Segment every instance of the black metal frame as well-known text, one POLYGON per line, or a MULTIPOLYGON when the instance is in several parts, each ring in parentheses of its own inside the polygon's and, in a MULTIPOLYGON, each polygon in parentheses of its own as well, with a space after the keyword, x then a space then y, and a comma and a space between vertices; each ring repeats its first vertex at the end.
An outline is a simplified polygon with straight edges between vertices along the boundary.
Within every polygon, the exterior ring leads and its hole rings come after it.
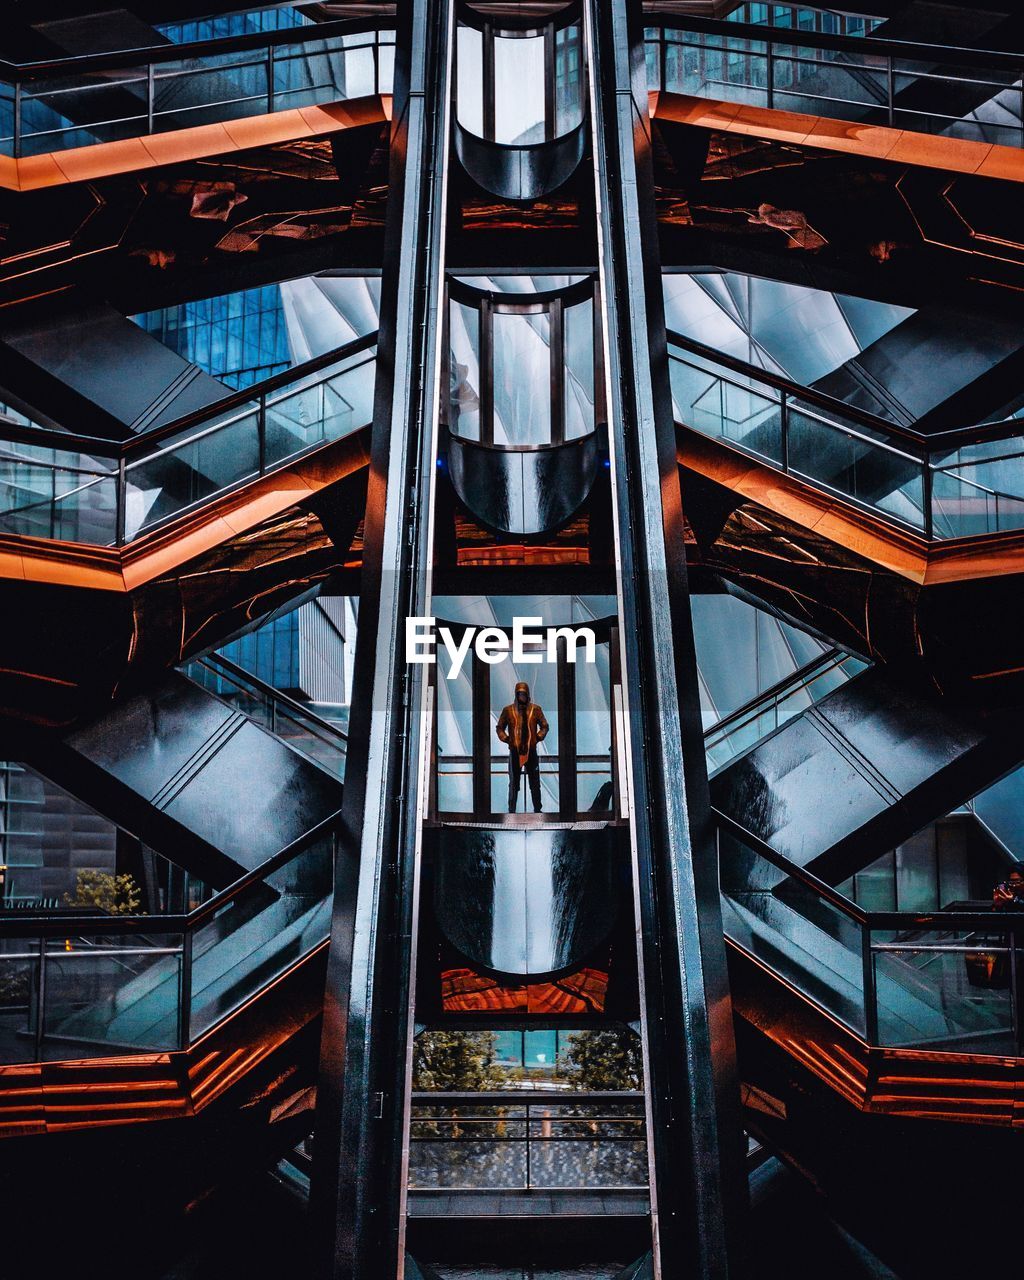
POLYGON ((609 431, 622 617, 634 867, 637 902, 647 1088, 651 1113, 651 1194, 659 1226, 654 1243, 656 1273, 726 1280, 735 1259, 746 1181, 730 1001, 704 757, 668 367, 652 156, 641 0, 587 0, 594 157, 608 357, 609 431))
MULTIPOLYGON (((836 35, 774 26, 732 22, 671 13, 654 6, 644 14, 645 28, 657 30, 659 88, 666 85, 667 44, 688 44, 687 40, 667 41, 666 33, 677 31, 681 37, 707 35, 737 42, 732 48, 708 45, 709 51, 766 59, 766 106, 773 110, 777 91, 792 97, 806 97, 813 101, 831 101, 882 112, 888 128, 897 126, 897 111, 906 114, 908 109, 897 104, 897 76, 911 74, 919 81, 961 82, 971 76, 951 76, 932 71, 901 72, 899 61, 977 72, 980 67, 1006 79, 980 82, 997 91, 1008 89, 1024 75, 1024 54, 992 50, 951 47, 918 42, 885 39, 869 34, 862 36, 836 35), (776 83, 776 63, 796 61, 794 51, 804 49, 876 57, 884 68, 885 96, 874 105, 804 93, 776 83), (738 48, 741 41, 753 41, 764 46, 763 51, 738 48)), ((1024 83, 1019 91, 1022 124, 1016 131, 1019 146, 1024 146, 1024 83)), ((838 69, 870 72, 876 69, 862 64, 835 64, 838 69)), ((911 114, 924 117, 931 113, 909 109, 911 114)), ((701 49, 700 44, 690 43, 690 47, 701 49)))
MULTIPOLYGON (((476 309, 479 314, 480 436, 471 443, 510 452, 556 447, 565 443, 565 383, 564 314, 567 309, 591 299, 593 306, 594 352, 594 431, 598 430, 605 420, 603 367, 600 328, 600 301, 596 276, 590 276, 562 289, 527 294, 509 293, 479 289, 454 276, 448 276, 445 314, 446 326, 450 325, 450 309, 452 301, 476 309), (550 319, 549 369, 550 385, 551 440, 545 444, 494 444, 494 314, 528 315, 545 313, 550 319)), ((445 354, 449 386, 451 382, 452 349, 446 327, 445 354)), ((449 402, 442 400, 442 418, 455 436, 459 435, 449 421, 449 402)))
POLYGON ((318 1273, 339 1278, 398 1273, 404 1252, 406 1191, 401 1157, 409 1077, 416 898, 421 735, 426 673, 405 661, 402 619, 426 613, 431 553, 434 443, 443 302, 442 255, 445 219, 446 167, 450 141, 450 0, 409 0, 398 6, 394 104, 380 317, 380 340, 365 524, 354 683, 363 695, 353 706, 349 727, 349 757, 337 863, 318 1090, 312 1197, 318 1273))
MULTIPOLYGON (((861 933, 863 991, 865 1019, 864 1041, 869 1048, 897 1049, 902 1046, 881 1046, 879 1042, 878 995, 873 956, 886 951, 956 950, 968 953, 1008 953, 1011 984, 1011 1007, 1017 1056, 1024 1059, 1024 983, 1018 970, 1024 951, 1024 911, 1002 911, 868 912, 808 870, 790 861, 725 813, 714 808, 713 815, 718 833, 724 832, 768 862, 789 879, 802 885, 850 921, 861 933), (877 931, 931 932, 968 931, 984 934, 1003 934, 1009 938, 1009 946, 1004 948, 985 943, 975 946, 938 947, 915 943, 909 939, 873 944, 870 936, 877 931)), ((839 1015, 820 1004, 813 996, 801 991, 800 996, 834 1019, 839 1015)), ((856 1036, 863 1035, 858 1028, 848 1027, 856 1036)), ((911 1052, 916 1046, 904 1046, 911 1052)))
MULTIPOLYGON (((452 1144, 479 1142, 525 1147, 525 1180, 520 1190, 549 1192, 553 1194, 578 1188, 532 1184, 532 1147, 548 1143, 586 1142, 596 1144, 646 1143, 646 1119, 643 1108, 645 1094, 641 1091, 573 1091, 565 1089, 539 1091, 433 1092, 414 1092, 410 1100, 413 1110, 448 1110, 456 1114, 440 1115, 412 1114, 409 1143, 452 1144), (612 1124, 632 1128, 630 1133, 545 1134, 536 1132, 534 1126, 544 1120, 557 1124, 612 1124), (569 1107, 598 1107, 598 1114, 542 1116, 531 1115, 532 1108, 569 1107), (473 1127, 492 1126, 500 1123, 524 1129, 521 1133, 484 1134, 474 1138, 473 1127), (415 1129, 424 1125, 443 1127, 463 1127, 469 1131, 463 1137, 456 1134, 418 1134, 415 1129), (613 1106, 633 1107, 639 1109, 636 1115, 605 1114, 613 1106), (458 1114, 457 1108, 471 1108, 477 1113, 486 1107, 493 1107, 498 1115, 458 1114), (500 1114, 509 1109, 521 1111, 522 1115, 500 1114)), ((646 1178, 643 1183, 601 1187, 602 1191, 647 1189, 646 1178)), ((416 1188, 417 1194, 431 1194, 431 1188, 416 1188)), ((467 1187, 456 1189, 471 1194, 477 1188, 467 1187)))
MULTIPOLYGON (((138 67, 140 73, 136 82, 146 86, 145 101, 131 117, 97 122, 103 125, 126 123, 130 120, 144 121, 146 127, 134 136, 148 136, 154 132, 157 67, 168 63, 257 50, 262 56, 247 64, 233 64, 229 70, 255 66, 266 66, 267 94, 259 99, 267 113, 275 111, 274 74, 275 52, 280 46, 299 45, 360 33, 386 34, 394 29, 394 24, 374 19, 346 19, 338 21, 179 44, 174 43, 104 53, 64 57, 21 64, 0 60, 0 80, 14 87, 13 155, 20 159, 23 139, 22 119, 24 86, 55 77, 100 76, 107 72, 138 67)), ((376 89, 380 92, 380 44, 392 42, 378 39, 370 45, 374 52, 374 78, 376 89)), ((73 125, 60 133, 93 127, 73 125)), ((194 74, 203 68, 190 67, 181 74, 194 74)), ((71 92, 85 88, 85 84, 58 91, 71 92)))
MULTIPOLYGON (((437 662, 430 667, 430 682, 434 692, 432 699, 430 821, 456 820, 480 822, 503 817, 491 805, 492 773, 494 762, 504 757, 495 749, 490 720, 491 698, 491 664, 478 660, 472 649, 465 660, 470 672, 472 695, 472 742, 473 806, 470 813, 439 811, 437 801, 438 755, 438 702, 436 691, 439 678, 437 662)), ((558 762, 557 767, 559 805, 558 816, 567 822, 589 817, 599 819, 603 814, 578 811, 578 796, 576 732, 575 664, 566 661, 567 639, 560 636, 557 669, 558 762)), ((613 784, 613 805, 608 817, 611 822, 620 818, 616 740, 617 734, 611 674, 618 666, 617 646, 618 634, 614 618, 605 618, 586 623, 594 630, 597 644, 609 643, 609 713, 611 725, 610 772, 613 784)), ((439 621, 438 625, 448 626, 455 638, 460 638, 473 624, 439 621)), ((538 631, 550 631, 558 627, 584 624, 545 623, 538 631)), ((511 634, 511 629, 494 623, 494 629, 511 634)))
MULTIPOLYGON (((518 148, 521 144, 500 143, 494 140, 496 92, 494 46, 494 38, 511 39, 545 37, 545 125, 543 142, 552 142, 560 135, 555 134, 556 33, 574 25, 579 27, 581 119, 586 115, 586 91, 583 73, 583 41, 581 0, 573 0, 546 21, 538 23, 528 15, 520 18, 504 17, 491 19, 473 10, 464 0, 457 4, 457 25, 472 27, 482 33, 482 76, 483 134, 479 137, 493 146, 518 148)), ((572 132, 579 127, 579 122, 568 131, 572 132)), ((469 132, 460 122, 459 128, 469 132)))
MULTIPOLYGON (((929 434, 890 421, 861 408, 730 355, 669 329, 666 334, 670 350, 678 348, 779 393, 781 456, 781 471, 828 493, 928 544, 951 545, 976 541, 978 537, 1019 536, 1019 528, 951 538, 936 538, 934 530, 933 475, 940 468, 932 459, 955 449, 1004 440, 1021 440, 1021 448, 1004 456, 1011 459, 1024 453, 1024 419, 1012 418, 970 426, 963 426, 929 434), (922 479, 923 529, 841 490, 835 489, 822 480, 790 466, 789 421, 791 408, 805 414, 807 405, 819 408, 836 420, 829 425, 854 435, 848 423, 861 424, 874 434, 861 437, 869 447, 892 453, 920 466, 922 479)), ((718 443, 749 456, 757 456, 767 465, 776 464, 723 438, 718 443)), ((701 436, 706 434, 686 423, 679 425, 701 436)), ((987 463, 1004 460, 999 456, 979 460, 987 463)), ((1024 503, 1024 495, 1004 495, 1024 503)), ((733 383, 743 392, 751 388, 733 383)))

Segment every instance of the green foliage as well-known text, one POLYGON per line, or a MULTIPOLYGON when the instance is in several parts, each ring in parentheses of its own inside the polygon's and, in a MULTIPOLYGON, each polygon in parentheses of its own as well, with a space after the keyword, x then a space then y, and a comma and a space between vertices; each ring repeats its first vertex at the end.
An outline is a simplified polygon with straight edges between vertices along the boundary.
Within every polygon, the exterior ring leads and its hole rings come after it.
POLYGON ((576 1032, 569 1037, 569 1047, 565 1062, 566 1075, 573 1086, 583 1091, 639 1090, 644 1085, 640 1039, 627 1028, 595 1031, 576 1032))
POLYGON ((508 1082, 508 1075, 495 1060, 496 1033, 490 1031, 470 1032, 431 1030, 417 1036, 414 1046, 413 1071, 413 1088, 417 1091, 476 1091, 500 1088, 508 1082))
POLYGON ((17 962, 0 965, 0 1007, 16 1006, 28 1003, 30 992, 30 974, 28 966, 17 962))
POLYGON ((117 875, 97 870, 82 869, 78 871, 74 896, 65 894, 64 899, 69 906, 89 908, 98 908, 109 914, 136 914, 142 902, 141 890, 130 874, 117 875))

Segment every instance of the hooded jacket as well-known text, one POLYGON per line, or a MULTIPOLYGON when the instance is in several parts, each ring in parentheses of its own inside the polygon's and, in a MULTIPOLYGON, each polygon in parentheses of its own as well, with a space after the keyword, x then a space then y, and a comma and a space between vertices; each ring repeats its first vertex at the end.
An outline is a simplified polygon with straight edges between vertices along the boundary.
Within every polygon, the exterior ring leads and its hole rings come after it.
POLYGON ((529 686, 526 682, 518 682, 515 687, 516 698, 503 709, 496 725, 496 735, 518 753, 520 766, 524 767, 531 751, 547 736, 549 725, 539 704, 531 702, 529 686), (519 705, 518 696, 520 689, 526 691, 526 705, 519 705), (525 751, 521 738, 525 720, 525 751))

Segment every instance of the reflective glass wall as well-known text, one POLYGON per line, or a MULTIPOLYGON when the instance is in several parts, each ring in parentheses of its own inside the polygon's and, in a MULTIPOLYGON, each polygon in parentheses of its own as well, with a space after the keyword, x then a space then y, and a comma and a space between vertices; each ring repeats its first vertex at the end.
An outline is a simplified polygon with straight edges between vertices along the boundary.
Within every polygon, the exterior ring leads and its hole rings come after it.
MULTIPOLYGON (((448 679, 454 665, 439 645, 435 676, 436 813, 441 814, 497 815, 508 810, 509 752, 495 732, 504 708, 514 701, 516 682, 526 681, 533 702, 542 706, 550 731, 537 748, 543 812, 573 816, 587 812, 610 814, 614 810, 613 691, 615 684, 613 638, 605 622, 615 608, 612 597, 555 597, 439 597, 433 602, 437 616, 461 631, 466 626, 499 628, 510 637, 513 616, 539 620, 528 627, 546 636, 546 628, 567 625, 592 626, 597 637, 593 664, 585 661, 582 647, 575 662, 515 661, 509 649, 496 652, 493 664, 468 656, 454 679, 448 679), (486 781, 481 796, 481 771, 486 781)), ((542 645, 526 647, 526 654, 536 659, 546 656, 546 637, 542 645)), ((528 789, 525 779, 519 790, 519 808, 528 806, 528 789)))
POLYGON ((550 23, 537 25, 489 23, 468 6, 460 6, 456 48, 457 121, 462 129, 479 138, 507 147, 528 147, 563 136, 582 124, 585 97, 582 67, 582 31, 575 5, 550 23))
POLYGON ((450 393, 447 418, 451 431, 462 438, 507 447, 544 445, 578 439, 595 430, 600 410, 594 406, 599 393, 595 377, 595 316, 592 284, 586 278, 567 276, 512 276, 452 279, 449 288, 449 331, 450 393))

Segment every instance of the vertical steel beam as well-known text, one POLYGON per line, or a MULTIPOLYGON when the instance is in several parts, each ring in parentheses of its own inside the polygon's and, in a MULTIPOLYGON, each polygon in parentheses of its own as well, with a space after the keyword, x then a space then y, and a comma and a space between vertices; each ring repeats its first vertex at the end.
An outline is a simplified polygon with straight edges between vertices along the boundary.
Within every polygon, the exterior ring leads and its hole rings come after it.
POLYGON ((413 976, 411 939, 424 667, 404 662, 405 616, 423 612, 429 563, 440 292, 448 131, 451 0, 401 0, 398 6, 398 40, 378 358, 351 721, 338 853, 320 1063, 312 1195, 320 1274, 333 1280, 377 1280, 402 1274, 404 1263, 404 1197, 403 1126, 409 1001, 413 976))
POLYGON ((640 0, 586 0, 597 205, 606 344, 609 439, 622 618, 622 662, 635 859, 650 1130, 656 1275, 722 1279, 734 1271, 732 1233, 743 1202, 744 1184, 734 1041, 693 645, 665 332, 640 0))

